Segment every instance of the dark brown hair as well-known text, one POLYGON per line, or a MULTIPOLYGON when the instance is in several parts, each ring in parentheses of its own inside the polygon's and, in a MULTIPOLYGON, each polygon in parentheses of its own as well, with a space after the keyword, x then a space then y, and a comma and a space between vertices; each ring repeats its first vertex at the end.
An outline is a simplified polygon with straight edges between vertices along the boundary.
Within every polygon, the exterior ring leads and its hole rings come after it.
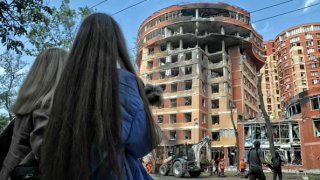
MULTIPOLYGON (((102 160, 102 155, 105 151, 108 157, 106 162, 120 178, 121 176, 121 165, 118 160, 119 155, 123 154, 124 150, 124 146, 121 137, 121 118, 118 92, 119 90, 119 83, 117 67, 117 60, 128 71, 135 74, 134 68, 130 61, 124 38, 118 25, 109 15, 98 13, 90 15, 84 19, 77 34, 61 79, 56 90, 49 122, 47 128, 42 150, 41 171, 45 179, 58 179, 87 180, 91 178, 90 161, 90 150, 92 143, 96 144, 98 150, 97 155, 102 160)), ((148 133, 152 147, 155 147, 159 141, 156 128, 143 87, 140 81, 137 81, 146 112, 148 133)))

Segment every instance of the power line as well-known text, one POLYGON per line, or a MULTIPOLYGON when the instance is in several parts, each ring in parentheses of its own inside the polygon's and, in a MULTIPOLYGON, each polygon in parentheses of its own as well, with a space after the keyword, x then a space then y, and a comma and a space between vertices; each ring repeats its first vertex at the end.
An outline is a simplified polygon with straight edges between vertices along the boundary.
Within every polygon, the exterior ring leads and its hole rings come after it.
POLYGON ((260 22, 265 20, 270 19, 281 16, 287 14, 301 10, 314 6, 319 5, 320 3, 314 3, 316 4, 312 4, 312 5, 301 8, 296 9, 283 13, 282 13, 272 16, 265 18, 264 18, 251 22, 254 23, 260 22))
POLYGON ((107 2, 109 0, 104 0, 96 4, 89 8, 90 9, 94 8, 102 4, 103 3, 107 2))
POLYGON ((129 6, 116 12, 110 15, 113 16, 120 13, 133 7, 143 3, 147 1, 148 0, 143 0, 139 2, 129 6))
POLYGON ((276 4, 265 7, 260 9, 254 10, 248 13, 253 13, 261 11, 267 9, 281 5, 286 3, 294 1, 295 0, 289 0, 287 1, 286 1, 276 4))

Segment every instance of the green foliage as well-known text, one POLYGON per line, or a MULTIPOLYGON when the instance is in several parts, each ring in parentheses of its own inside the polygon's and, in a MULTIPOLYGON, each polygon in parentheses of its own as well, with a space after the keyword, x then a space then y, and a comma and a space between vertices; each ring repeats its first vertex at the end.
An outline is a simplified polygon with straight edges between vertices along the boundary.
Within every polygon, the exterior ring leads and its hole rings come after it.
POLYGON ((9 111, 10 106, 11 106, 15 99, 17 94, 17 90, 20 85, 25 74, 24 75, 23 69, 26 65, 26 63, 25 62, 21 60, 20 55, 16 56, 9 52, 8 52, 1 56, 0 57, 0 108, 6 109, 9 116, 10 121, 11 120, 13 116, 9 111))
POLYGON ((49 18, 48 24, 35 24, 31 26, 31 30, 27 35, 30 41, 30 43, 34 45, 34 48, 28 49, 25 52, 29 55, 35 56, 41 52, 41 51, 50 47, 60 47, 65 49, 69 49, 72 43, 76 33, 79 22, 81 19, 91 13, 91 10, 87 7, 82 7, 77 10, 69 8, 69 0, 63 0, 61 5, 57 8, 52 8, 52 14, 49 18))
POLYGON ((5 116, 4 114, 0 114, 0 132, 3 130, 6 125, 8 125, 9 121, 9 117, 5 116))
POLYGON ((8 1, 0 1, 0 35, 1 43, 6 46, 7 50, 15 50, 15 52, 20 54, 24 47, 24 44, 20 40, 16 40, 16 36, 26 35, 28 27, 33 24, 44 24, 44 25, 48 23, 47 15, 51 15, 51 8, 43 4, 43 0, 18 0, 8 1))

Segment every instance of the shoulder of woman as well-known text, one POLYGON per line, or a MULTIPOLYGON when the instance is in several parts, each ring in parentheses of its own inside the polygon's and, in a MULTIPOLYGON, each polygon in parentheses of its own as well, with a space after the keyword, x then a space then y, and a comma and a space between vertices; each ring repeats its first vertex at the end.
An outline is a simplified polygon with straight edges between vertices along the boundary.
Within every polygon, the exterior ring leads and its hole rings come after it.
POLYGON ((123 86, 131 90, 131 91, 133 90, 135 92, 139 92, 138 90, 137 77, 136 75, 130 72, 123 69, 118 69, 118 74, 120 86, 123 86))

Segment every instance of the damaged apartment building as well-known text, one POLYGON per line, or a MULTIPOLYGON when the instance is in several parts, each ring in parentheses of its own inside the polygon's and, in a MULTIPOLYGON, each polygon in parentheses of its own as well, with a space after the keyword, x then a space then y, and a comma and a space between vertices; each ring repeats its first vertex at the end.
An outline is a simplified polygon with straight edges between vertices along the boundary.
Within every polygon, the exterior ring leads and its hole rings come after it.
POLYGON ((172 146, 180 144, 194 144, 198 142, 205 136, 210 136, 212 140, 212 152, 211 157, 224 156, 229 164, 233 165, 236 151, 235 137, 231 119, 231 114, 237 127, 238 121, 254 117, 259 113, 257 90, 256 74, 264 64, 263 53, 263 44, 262 37, 250 26, 250 13, 240 8, 223 3, 194 3, 182 5, 174 5, 156 12, 145 20, 139 28, 137 62, 139 70, 139 75, 145 83, 162 86, 164 93, 164 102, 163 107, 153 109, 156 120, 162 129, 164 137, 157 151, 158 158, 166 158, 168 152, 172 146))

